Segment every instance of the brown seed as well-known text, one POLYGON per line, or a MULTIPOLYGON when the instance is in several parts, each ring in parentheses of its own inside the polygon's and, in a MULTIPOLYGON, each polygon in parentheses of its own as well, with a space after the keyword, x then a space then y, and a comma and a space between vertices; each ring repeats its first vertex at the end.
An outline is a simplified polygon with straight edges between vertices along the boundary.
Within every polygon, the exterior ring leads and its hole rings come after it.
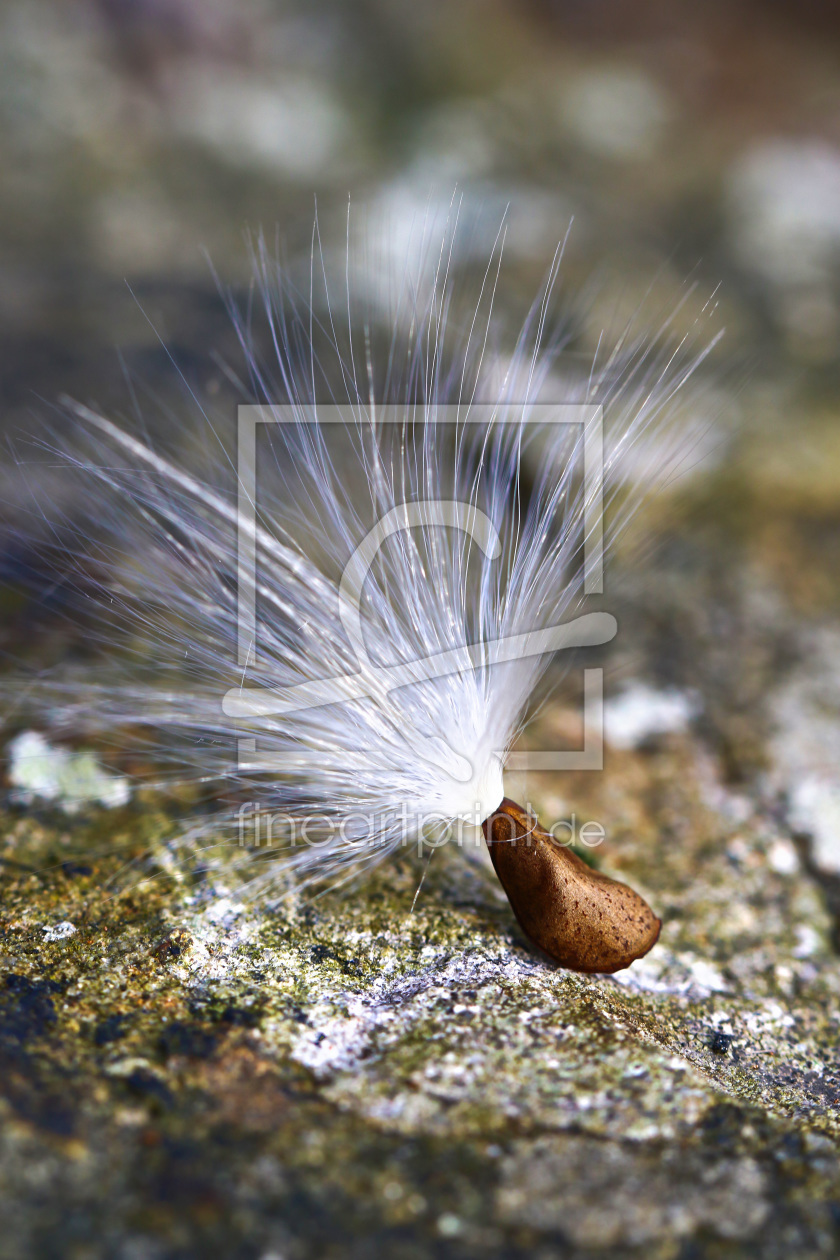
POLYGON ((646 954, 658 940, 661 923, 644 900, 626 885, 588 867, 578 856, 556 842, 529 814, 507 797, 482 826, 493 864, 522 929, 532 942, 566 968, 586 972, 611 973, 626 967, 636 959, 646 954))

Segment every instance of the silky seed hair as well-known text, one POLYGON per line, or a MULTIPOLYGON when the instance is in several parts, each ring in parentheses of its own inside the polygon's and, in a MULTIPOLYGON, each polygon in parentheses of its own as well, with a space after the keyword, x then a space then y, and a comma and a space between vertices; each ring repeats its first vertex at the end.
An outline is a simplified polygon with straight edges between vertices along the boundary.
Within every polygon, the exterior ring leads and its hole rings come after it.
POLYGON ((355 268, 349 243, 337 280, 315 229, 304 296, 262 240, 254 249, 254 283, 244 307, 227 298, 246 368, 235 377, 244 402, 262 406, 254 500, 244 514, 234 448, 196 392, 188 388, 188 409, 167 419, 181 454, 167 454, 139 417, 128 427, 76 401, 63 400, 63 419, 47 441, 65 475, 83 478, 85 510, 62 513, 33 493, 36 507, 61 547, 61 579, 98 604, 96 638, 106 664, 81 676, 42 675, 29 685, 27 702, 53 730, 122 744, 140 736, 154 786, 201 784, 217 807, 186 825, 171 853, 243 870, 244 891, 269 903, 294 883, 336 885, 357 877, 404 845, 446 836, 463 823, 479 826, 502 801, 504 759, 530 713, 557 643, 554 628, 573 621, 584 643, 609 637, 599 621, 580 622, 587 488, 582 475, 587 426, 534 423, 537 402, 602 403, 605 417, 604 496, 607 547, 622 533, 651 483, 665 484, 692 463, 697 430, 674 422, 675 404, 709 347, 707 303, 678 338, 673 314, 651 331, 628 327, 608 354, 602 346, 586 368, 564 356, 568 336, 554 318, 562 246, 512 347, 497 328, 493 307, 503 263, 504 225, 467 304, 461 301, 460 230, 454 215, 438 230, 420 224, 394 286, 371 268, 355 268), (256 608, 255 641, 241 644, 241 599, 256 608), (319 411, 340 402, 342 423, 318 424, 319 411), (243 547, 255 562, 242 568, 243 547))

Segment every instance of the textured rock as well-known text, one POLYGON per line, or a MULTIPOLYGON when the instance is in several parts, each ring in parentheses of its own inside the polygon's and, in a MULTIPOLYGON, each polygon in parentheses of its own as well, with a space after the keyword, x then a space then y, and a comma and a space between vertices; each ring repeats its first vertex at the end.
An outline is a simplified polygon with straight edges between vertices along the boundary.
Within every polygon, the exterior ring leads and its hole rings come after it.
POLYGON ((519 931, 486 859, 452 849, 436 852, 413 910, 422 865, 403 855, 357 891, 265 913, 249 905, 235 876, 178 867, 177 821, 145 807, 102 814, 70 833, 25 813, 5 817, 3 854, 0 1198, 9 1227, 0 1242, 3 1258, 48 1253, 70 1219, 80 1255, 161 1255, 212 1246, 229 1255, 339 1255, 345 1246, 399 1254, 580 1253, 675 1255, 690 1238, 703 1254, 834 1254, 840 1120, 840 967, 829 943, 831 924, 820 893, 776 821, 720 784, 709 756, 692 736, 671 737, 648 751, 615 753, 604 776, 568 775, 564 787, 580 816, 601 818, 609 837, 597 856, 603 867, 641 887, 664 921, 661 941, 647 957, 613 977, 577 976, 536 957, 519 931))

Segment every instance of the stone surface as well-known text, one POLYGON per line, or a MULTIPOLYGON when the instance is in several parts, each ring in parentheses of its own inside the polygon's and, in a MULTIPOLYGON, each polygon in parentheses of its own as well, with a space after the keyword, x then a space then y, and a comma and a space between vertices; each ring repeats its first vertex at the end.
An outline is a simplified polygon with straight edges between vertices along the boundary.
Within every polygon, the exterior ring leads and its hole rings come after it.
POLYGON ((605 775, 565 775, 564 794, 580 816, 600 818, 608 835, 595 860, 642 890, 665 921, 660 945, 627 971, 610 978, 575 976, 532 954, 480 851, 437 850, 412 910, 423 863, 403 853, 356 891, 266 911, 249 904, 240 872, 181 865, 178 819, 147 805, 100 813, 70 830, 56 818, 18 812, 3 818, 0 1202, 9 1225, 0 1241, 3 1259, 52 1253, 61 1236, 64 1255, 177 1256, 213 1247, 227 1255, 630 1254, 678 1255, 689 1240, 698 1255, 834 1255, 837 1247, 840 1114, 840 973, 824 899, 773 811, 728 789, 698 737, 685 734, 610 756, 605 775))

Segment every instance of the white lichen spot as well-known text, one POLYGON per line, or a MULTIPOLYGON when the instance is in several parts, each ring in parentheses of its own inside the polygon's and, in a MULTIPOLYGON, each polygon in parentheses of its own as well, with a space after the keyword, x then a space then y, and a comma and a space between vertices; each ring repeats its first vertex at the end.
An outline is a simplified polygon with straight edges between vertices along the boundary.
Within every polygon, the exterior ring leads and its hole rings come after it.
POLYGON ((98 805, 110 808, 126 805, 132 791, 127 779, 109 773, 102 769, 93 753, 88 751, 77 752, 53 746, 37 731, 25 731, 14 738, 8 746, 8 775, 12 788, 12 798, 17 804, 29 805, 38 799, 54 803, 68 814, 72 814, 89 805, 98 805))
POLYGON ((217 924, 227 927, 237 918, 244 913, 246 908, 244 903, 235 901, 228 896, 223 895, 211 903, 204 912, 204 916, 210 923, 217 924))
POLYGON ((811 773, 790 787, 790 822, 795 829, 809 835, 811 839, 811 851, 814 862, 821 870, 834 874, 840 873, 840 782, 811 773))
POLYGON ((75 926, 69 921, 63 921, 52 926, 44 928, 44 940, 48 942, 53 942, 67 939, 75 934, 77 930, 75 926))
POLYGON ((799 859, 793 844, 789 839, 779 837, 775 839, 769 848, 767 856, 770 867, 778 874, 785 875, 793 875, 799 872, 800 866, 799 859))
POLYGON ((795 934, 797 943, 792 952, 794 957, 798 959, 805 959, 810 958, 824 950, 824 943, 819 933, 810 925, 802 923, 795 926, 795 934))

